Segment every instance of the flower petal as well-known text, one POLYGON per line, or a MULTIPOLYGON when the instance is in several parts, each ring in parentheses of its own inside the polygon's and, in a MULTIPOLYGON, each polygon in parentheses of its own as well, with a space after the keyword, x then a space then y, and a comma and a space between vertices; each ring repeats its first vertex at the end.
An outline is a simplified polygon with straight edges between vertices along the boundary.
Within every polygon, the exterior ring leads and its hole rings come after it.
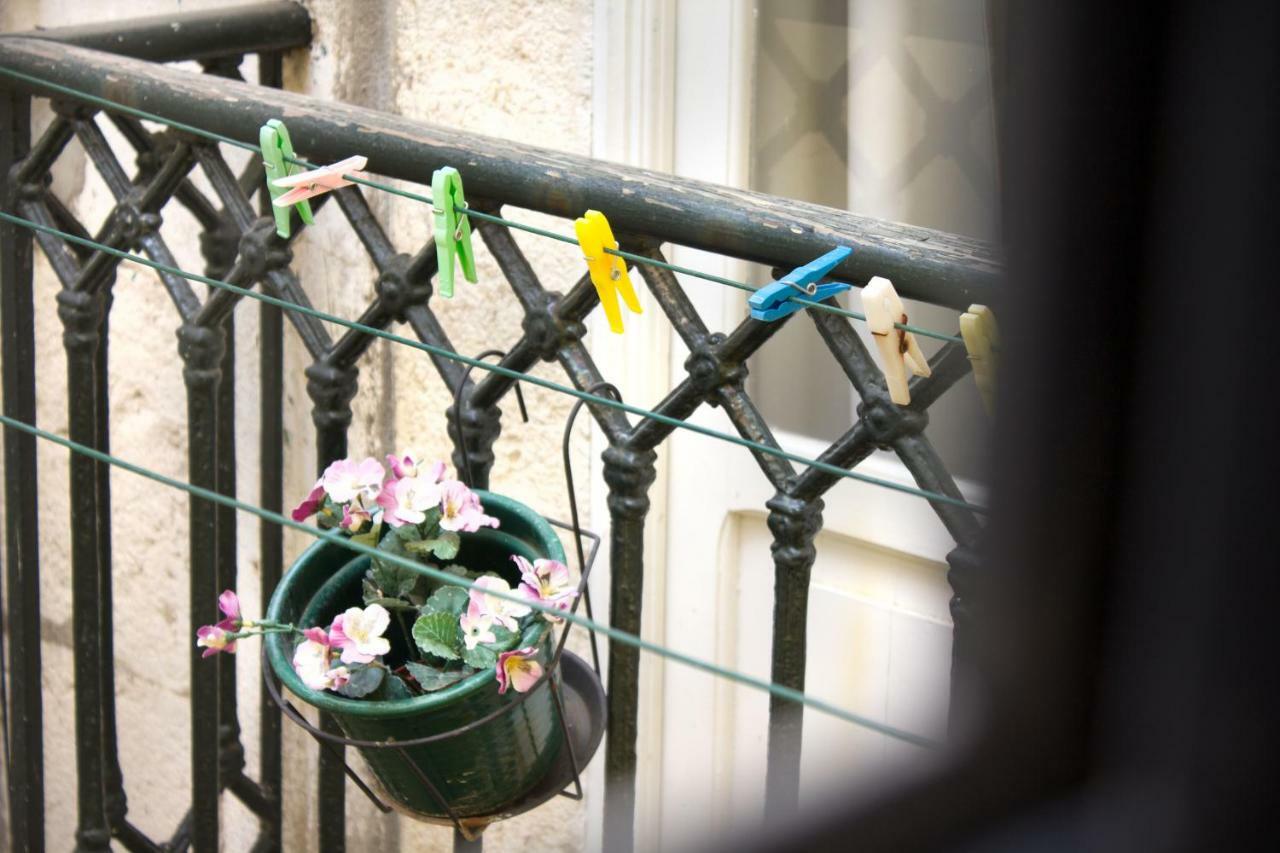
POLYGON ((543 673, 542 665, 537 660, 529 660, 513 667, 511 674, 511 683, 517 693, 524 693, 531 689, 541 677, 543 673))

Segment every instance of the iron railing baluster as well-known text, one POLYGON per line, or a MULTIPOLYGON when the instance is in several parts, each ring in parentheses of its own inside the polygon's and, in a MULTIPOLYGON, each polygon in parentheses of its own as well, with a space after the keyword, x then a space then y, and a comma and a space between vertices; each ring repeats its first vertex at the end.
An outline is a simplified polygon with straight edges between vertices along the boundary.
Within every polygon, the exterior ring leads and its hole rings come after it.
MULTIPOLYGON (((104 806, 108 824, 114 836, 126 825, 128 809, 124 780, 119 758, 116 710, 114 654, 114 592, 113 588, 110 468, 106 463, 98 462, 95 468, 96 503, 98 512, 96 521, 98 585, 98 620, 100 631, 101 664, 99 669, 102 712, 102 721, 104 806)), ((112 292, 106 289, 103 293, 103 307, 99 334, 98 351, 95 356, 96 426, 95 448, 110 453, 109 351, 109 326, 112 292)), ((73 405, 83 405, 83 401, 76 401, 73 405)))
MULTIPOLYGON (((5 484, 7 673, 10 704, 7 713, 9 839, 14 853, 39 853, 44 850, 44 788, 42 668, 38 531, 38 487, 37 452, 33 436, 10 429, 4 429, 5 484)), ((6 416, 29 423, 36 423, 35 314, 33 296, 33 240, 30 232, 5 222, 0 225, 0 346, 3 356, 3 410, 6 416)), ((0 93, 0 203, 6 211, 19 211, 19 200, 42 195, 44 166, 23 171, 31 140, 31 99, 25 94, 6 87, 0 93)), ((47 148, 37 157, 51 161, 65 142, 47 148)))
MULTIPOLYGON (((603 475, 608 488, 608 506, 610 514, 610 622, 615 627, 639 636, 641 628, 640 618, 643 592, 644 524, 650 505, 648 490, 656 478, 656 452, 612 444, 604 453, 603 475)), ((638 733, 638 689, 640 658, 638 648, 610 642, 608 658, 608 728, 606 744, 604 831, 610 851, 630 851, 634 848, 633 826, 636 790, 636 744, 638 733)))
MULTIPOLYGON (((236 496, 236 459, 235 316, 229 315, 221 324, 224 344, 217 391, 216 458, 216 489, 221 495, 236 496)), ((231 787, 238 792, 244 787, 233 787, 233 782, 242 777, 245 765, 244 748, 240 740, 237 696, 236 655, 216 655, 219 686, 219 749, 220 787, 231 787)), ((214 517, 216 524, 217 591, 237 589, 237 514, 232 507, 205 507, 214 517)))
MULTIPOLYGON (((822 500, 802 501, 780 493, 768 502, 768 525, 774 539, 771 545, 775 576, 770 681, 804 691, 806 668, 808 599, 812 567, 816 557, 814 539, 821 527, 822 500)), ((771 694, 769 704, 766 791, 766 820, 785 820, 794 815, 798 807, 803 737, 803 707, 771 694)))
MULTIPOLYGON (((280 308, 263 303, 259 308, 259 504, 268 510, 282 512, 284 508, 284 432, 283 428, 284 390, 283 316, 280 308)), ((283 791, 282 714, 264 689, 260 697, 259 779, 268 810, 261 817, 262 830, 252 853, 283 853, 283 791)), ((283 531, 277 525, 261 523, 259 533, 260 593, 264 608, 283 574, 283 531)), ((283 57, 279 50, 259 55, 259 83, 266 86, 280 89, 283 84, 283 57)), ((271 199, 262 187, 262 176, 257 183, 260 214, 271 218, 271 199)))
MULTIPOLYGON (((104 657, 103 636, 110 633, 110 612, 102 622, 99 557, 99 527, 110 522, 99 503, 98 462, 75 453, 70 460, 71 517, 68 526, 71 543, 73 635, 77 652, 74 659, 75 697, 74 703, 77 787, 76 853, 109 850, 111 837, 105 801, 103 668, 114 664, 104 657)), ((64 325, 63 339, 67 369, 68 437, 80 443, 94 447, 99 439, 98 416, 103 406, 98 397, 107 390, 98 384, 101 335, 107 291, 87 292, 64 287, 58 294, 58 313, 64 325)))
MULTIPOLYGON (((218 489, 218 444, 217 440, 219 389, 224 343, 222 328, 186 323, 179 330, 180 352, 183 358, 188 400, 188 426, 189 482, 210 490, 218 489)), ((220 789, 219 758, 219 707, 220 680, 211 676, 201 656, 201 649, 191 646, 192 814, 191 839, 195 853, 212 853, 218 849, 220 789)), ((189 501, 190 553, 190 629, 220 620, 216 605, 218 593, 218 516, 207 504, 192 497, 189 501)))

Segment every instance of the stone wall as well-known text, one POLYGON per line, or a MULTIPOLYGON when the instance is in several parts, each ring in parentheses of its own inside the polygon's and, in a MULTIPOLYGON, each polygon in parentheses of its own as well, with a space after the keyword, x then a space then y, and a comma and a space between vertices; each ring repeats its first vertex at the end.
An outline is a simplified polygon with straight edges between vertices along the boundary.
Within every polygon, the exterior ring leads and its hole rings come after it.
MULTIPOLYGON (((347 3, 340 0, 311 0, 314 42, 285 60, 286 88, 464 129, 585 154, 591 147, 592 0, 501 0, 347 3)), ((189 804, 188 739, 187 501, 182 495, 118 470, 112 474, 117 689, 120 747, 132 821, 157 839, 170 834, 189 804)), ((186 478, 184 389, 176 346, 177 314, 152 272, 126 263, 118 269, 111 320, 110 393, 113 452, 174 477, 186 478)), ((41 444, 39 458, 47 825, 49 849, 70 849, 75 825, 75 765, 66 451, 41 444)), ((448 454, 444 414, 449 395, 424 354, 379 341, 362 361, 349 446, 362 454, 412 447, 432 457, 448 454)), ((554 516, 568 517, 557 447, 569 401, 546 390, 526 388, 532 422, 522 425, 509 405, 491 485, 554 516)), ((337 208, 328 208, 294 247, 295 267, 315 307, 354 319, 373 296, 373 269, 337 208)), ((464 353, 509 345, 519 337, 521 313, 478 238, 480 284, 461 284, 454 300, 433 303, 454 344, 464 353)), ((77 0, 10 0, 0 6, 0 27, 4 32, 237 4, 236 0, 132 0, 89 5, 77 0)), ((65 433, 67 422, 65 363, 55 305, 56 279, 37 251, 38 410, 40 426, 65 433)), ((257 306, 246 302, 236 311, 238 494, 257 501, 257 306)), ((301 496, 315 479, 314 438, 304 377, 306 351, 291 330, 286 332, 286 496, 301 496)), ((495 826, 485 837, 490 849, 580 849, 585 815, 581 806, 559 798, 531 815, 495 826)), ((289 851, 314 850, 316 749, 303 733, 286 724, 286 831, 289 851)), ((365 850, 448 850, 451 832, 378 813, 348 785, 349 836, 365 850)), ((54 190, 92 231, 111 207, 110 194, 74 141, 56 165, 54 190)), ((419 203, 370 191, 369 202, 397 246, 412 253, 427 239, 430 213, 419 203)), ((547 286, 566 290, 580 274, 581 262, 574 248, 519 233, 517 239, 547 286)), ((240 658, 241 718, 252 776, 257 763, 257 667, 253 654, 240 658)), ((162 231, 185 269, 203 270, 193 218, 171 204, 162 231)), ((240 518, 240 589, 248 611, 257 611, 257 520, 240 518)), ((224 850, 247 850, 256 830, 254 819, 229 796, 223 807, 224 850)), ((287 535, 286 560, 306 545, 307 536, 287 535)), ((581 472, 587 471, 585 440, 577 449, 581 472)), ((243 164, 247 152, 227 151, 233 165, 243 164)), ((34 118, 41 127, 50 117, 42 103, 34 118)), ((536 372, 559 379, 557 368, 541 365, 536 372)), ((249 80, 256 74, 251 58, 242 69, 249 80)))

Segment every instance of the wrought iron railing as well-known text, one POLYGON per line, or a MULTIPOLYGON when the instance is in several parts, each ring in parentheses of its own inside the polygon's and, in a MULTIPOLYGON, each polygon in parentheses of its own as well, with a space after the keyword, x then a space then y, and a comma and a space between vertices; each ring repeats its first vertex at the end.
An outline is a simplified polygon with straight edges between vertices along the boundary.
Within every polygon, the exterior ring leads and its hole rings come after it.
MULTIPOLYGON (((905 296, 957 308, 991 300, 1000 269, 987 246, 951 235, 863 218, 843 211, 689 181, 417 123, 387 114, 266 90, 234 80, 242 53, 259 54, 259 86, 280 86, 282 50, 309 42, 309 20, 299 6, 278 2, 233 13, 188 16, 179 29, 148 22, 0 38, 0 66, 68 88, 51 95, 56 118, 36 140, 31 138, 30 99, 51 96, 48 89, 0 76, 0 151, 4 210, 29 221, 177 266, 157 227, 166 204, 176 201, 196 216, 208 275, 306 306, 309 298, 266 211, 260 162, 235 175, 215 142, 178 130, 150 131, 133 114, 102 106, 105 99, 242 140, 255 140, 260 124, 285 112, 297 148, 319 162, 365 152, 379 175, 424 184, 438 166, 464 162, 471 207, 493 214, 508 206, 571 218, 591 207, 606 210, 626 250, 657 260, 667 241, 789 270, 843 243, 859 249, 834 274, 854 284, 885 274, 905 296), (115 205, 101 230, 92 236, 50 190, 49 171, 74 137, 114 194, 115 205), (110 121, 137 152, 138 172, 129 175, 101 129, 110 121), (121 52, 156 61, 198 58, 206 76, 126 57, 121 52), (187 177, 198 167, 214 191, 212 199, 187 177)), ((107 850, 113 837, 130 850, 218 849, 218 791, 232 792, 262 820, 256 851, 281 850, 281 728, 277 708, 262 698, 259 778, 248 776, 238 725, 234 661, 221 656, 217 681, 199 676, 192 661, 192 809, 171 840, 153 842, 130 824, 116 744, 113 656, 111 502, 105 464, 75 455, 71 462, 79 850, 107 850)), ((777 492, 768 503, 776 576, 772 680, 795 689, 804 686, 807 597, 825 492, 876 448, 894 449, 921 488, 946 498, 931 503, 958 545, 950 555, 956 660, 963 659, 979 522, 924 433, 929 407, 969 369, 963 345, 946 343, 932 360, 933 375, 913 382, 910 406, 893 405, 874 361, 844 315, 809 310, 809 318, 862 400, 859 419, 808 468, 755 449, 755 459, 777 492)), ((644 558, 642 540, 658 445, 703 404, 720 406, 743 438, 776 449, 777 443, 744 386, 746 362, 783 324, 744 319, 729 335, 710 333, 669 269, 640 265, 649 292, 689 349, 686 376, 646 418, 596 404, 589 408, 609 445, 602 460, 609 493, 612 625, 638 635, 644 558)), ((14 420, 35 423, 32 236, 61 282, 57 311, 65 327, 70 439, 106 451, 109 445, 107 323, 118 256, 7 222, 0 227, 3 286, 4 414, 14 420)), ((34 436, 5 430, 7 615, 8 655, 11 837, 15 851, 43 850, 43 787, 38 528, 34 436)), ((320 466, 346 454, 358 365, 374 338, 353 328, 335 339, 316 318, 263 304, 261 309, 261 507, 279 510, 282 503, 283 318, 287 312, 312 360, 306 369, 320 466)), ((235 495, 233 293, 217 290, 201 300, 184 277, 159 272, 177 312, 179 346, 187 389, 189 480, 197 486, 235 495)), ((545 289, 504 225, 477 219, 474 223, 525 314, 521 338, 504 346, 503 366, 522 373, 541 361, 559 363, 574 387, 587 390, 604 381, 585 344, 583 319, 597 306, 597 293, 585 273, 565 295, 545 289)), ((436 256, 431 242, 411 254, 398 252, 356 186, 326 196, 350 222, 377 269, 376 296, 359 317, 367 327, 407 324, 424 343, 454 351, 431 306, 436 256)), ((613 642, 610 646, 605 828, 612 850, 631 845, 639 650, 613 642)), ((515 383, 511 373, 492 373, 473 381, 459 362, 433 355, 434 368, 463 404, 448 417, 457 462, 464 446, 478 486, 486 486, 500 427, 499 404, 515 383)), ((191 625, 206 623, 217 590, 235 585, 235 510, 191 502, 190 534, 191 625)), ((802 718, 774 696, 768 748, 770 803, 788 809, 797 797, 802 718)), ((344 778, 341 764, 321 752, 320 849, 342 849, 344 778)), ((281 530, 264 524, 260 541, 262 589, 269 594, 283 569, 281 530)))

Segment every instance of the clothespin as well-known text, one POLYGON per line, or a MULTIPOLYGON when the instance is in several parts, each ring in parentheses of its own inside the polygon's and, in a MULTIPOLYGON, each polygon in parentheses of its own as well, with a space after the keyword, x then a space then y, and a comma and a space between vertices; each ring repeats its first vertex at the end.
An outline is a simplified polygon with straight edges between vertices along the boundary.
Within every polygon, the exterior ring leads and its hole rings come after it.
POLYGON ((273 200, 273 205, 282 207, 298 203, 310 198, 353 184, 352 180, 347 179, 346 175, 362 178, 357 170, 363 169, 367 162, 367 158, 360 155, 354 155, 331 165, 296 173, 277 179, 272 182, 277 188, 287 188, 287 192, 273 200))
POLYGON ((619 293, 628 308, 637 315, 643 312, 628 275, 627 266, 622 258, 606 253, 605 249, 618 250, 618 244, 604 215, 600 211, 589 210, 575 221, 575 231, 593 282, 612 331, 619 334, 624 332, 618 300, 619 293))
POLYGON ((902 302, 889 280, 882 277, 873 277, 862 290, 862 300, 869 328, 873 335, 881 356, 886 382, 892 401, 903 406, 910 402, 907 374, 907 369, 919 377, 932 375, 928 363, 913 334, 894 325, 907 323, 908 318, 902 302))
POLYGON ((818 281, 851 254, 853 250, 847 247, 838 247, 811 262, 795 269, 782 278, 757 290, 748 300, 751 317, 768 322, 780 319, 803 309, 805 305, 789 298, 796 295, 805 295, 815 301, 821 301, 850 289, 848 284, 818 281))
MULTIPOLYGON (((291 212, 289 207, 275 207, 276 200, 286 192, 274 184, 275 180, 287 177, 299 171, 300 167, 291 162, 295 155, 287 129, 282 121, 273 118, 260 128, 260 149, 264 164, 267 187, 273 202, 273 210, 278 236, 288 238, 291 232, 291 212)), ((304 224, 315 224, 309 204, 305 200, 295 206, 304 224)))
POLYGON ((455 257, 460 263, 466 280, 475 284, 477 280, 469 220, 467 216, 456 212, 455 206, 467 207, 460 173, 454 167, 443 167, 433 172, 432 193, 434 224, 434 240, 438 262, 438 290, 442 296, 452 298, 454 288, 455 257))
POLYGON ((999 345, 999 337, 995 317, 991 310, 985 306, 974 304, 960 318, 961 335, 970 360, 975 382, 982 397, 988 415, 994 415, 995 381, 996 365, 994 349, 999 345))

